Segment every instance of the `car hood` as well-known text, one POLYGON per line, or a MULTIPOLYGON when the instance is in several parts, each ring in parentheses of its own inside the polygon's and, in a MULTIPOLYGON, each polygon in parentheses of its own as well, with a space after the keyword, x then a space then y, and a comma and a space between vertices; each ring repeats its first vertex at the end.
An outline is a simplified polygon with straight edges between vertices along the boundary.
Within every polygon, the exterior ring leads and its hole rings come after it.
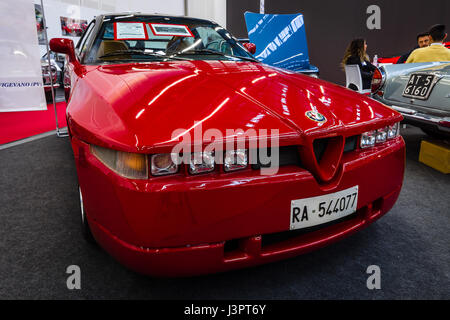
POLYGON ((97 143, 121 149, 125 151, 158 152, 179 142, 185 133, 190 133, 194 141, 201 141, 203 136, 194 134, 212 129, 218 130, 225 136, 232 136, 236 133, 227 133, 226 129, 259 130, 277 130, 281 144, 302 144, 306 137, 332 136, 338 134, 349 136, 365 130, 402 118, 398 113, 373 100, 344 88, 321 80, 256 63, 239 61, 176 61, 139 64, 106 65, 89 68, 73 87, 72 97, 68 105, 68 117, 72 132, 91 143, 97 143), (323 115, 326 120, 319 122, 307 116, 308 112, 323 115))

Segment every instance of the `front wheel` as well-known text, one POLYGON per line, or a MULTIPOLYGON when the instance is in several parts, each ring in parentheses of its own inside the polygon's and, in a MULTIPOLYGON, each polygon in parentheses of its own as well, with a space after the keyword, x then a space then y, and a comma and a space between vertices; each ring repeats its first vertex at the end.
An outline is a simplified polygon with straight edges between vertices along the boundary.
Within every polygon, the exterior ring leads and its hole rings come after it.
POLYGON ((96 242, 92 234, 87 220, 83 202, 83 199, 80 187, 79 190, 80 205, 81 217, 81 226, 83 238, 88 242, 92 244, 95 244, 96 242))

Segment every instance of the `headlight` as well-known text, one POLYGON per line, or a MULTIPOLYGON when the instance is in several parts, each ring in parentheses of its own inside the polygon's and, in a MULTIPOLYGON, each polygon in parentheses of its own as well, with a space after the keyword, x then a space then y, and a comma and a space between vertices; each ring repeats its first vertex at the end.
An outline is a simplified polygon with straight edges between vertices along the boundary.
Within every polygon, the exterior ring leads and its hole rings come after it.
POLYGON ((376 132, 375 130, 371 130, 371 131, 366 132, 361 135, 361 139, 360 146, 362 148, 366 148, 371 147, 375 145, 376 137, 376 132))
POLYGON ((199 152, 195 153, 192 153, 191 156, 189 167, 189 172, 192 174, 198 174, 210 172, 214 170, 215 164, 214 153, 212 152, 199 152))
POLYGON ((390 139, 396 138, 399 134, 399 123, 395 123, 386 127, 375 130, 373 130, 366 132, 361 135, 360 146, 361 148, 365 148, 372 147, 376 144, 385 142, 390 139))
POLYGON ((178 170, 178 166, 174 161, 174 157, 178 157, 177 156, 176 154, 156 154, 151 156, 151 174, 155 176, 160 176, 172 174, 176 173, 178 170))
POLYGON ((399 134, 400 128, 400 123, 398 122, 394 124, 387 127, 388 128, 387 135, 387 139, 392 139, 398 136, 400 133, 399 134))
POLYGON ((119 151, 111 149, 104 148, 99 146, 91 145, 91 153, 107 167, 121 176, 132 179, 148 179, 148 165, 147 156, 144 154, 131 153, 119 151))
POLYGON ((246 168, 248 164, 248 155, 247 150, 243 149, 240 149, 236 150, 226 151, 225 155, 224 164, 224 169, 226 172, 239 170, 242 169, 246 168))
POLYGON ((388 128, 386 127, 379 129, 376 132, 376 143, 386 142, 385 141, 387 140, 387 136, 388 128))

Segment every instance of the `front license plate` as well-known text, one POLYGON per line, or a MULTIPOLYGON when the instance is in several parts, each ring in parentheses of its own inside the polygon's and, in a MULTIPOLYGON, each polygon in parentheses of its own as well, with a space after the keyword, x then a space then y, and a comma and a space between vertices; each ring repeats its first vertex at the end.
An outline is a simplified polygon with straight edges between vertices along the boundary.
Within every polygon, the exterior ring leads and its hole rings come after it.
POLYGON ((291 200, 290 229, 292 230, 310 227, 322 224, 342 218, 355 212, 357 207, 358 199, 358 186, 354 186, 354 187, 334 193, 321 196, 314 197, 296 200, 291 200))
POLYGON ((435 75, 416 73, 410 75, 407 85, 406 85, 402 95, 405 97, 413 98, 423 100, 427 100, 429 97, 434 86, 439 79, 435 75))

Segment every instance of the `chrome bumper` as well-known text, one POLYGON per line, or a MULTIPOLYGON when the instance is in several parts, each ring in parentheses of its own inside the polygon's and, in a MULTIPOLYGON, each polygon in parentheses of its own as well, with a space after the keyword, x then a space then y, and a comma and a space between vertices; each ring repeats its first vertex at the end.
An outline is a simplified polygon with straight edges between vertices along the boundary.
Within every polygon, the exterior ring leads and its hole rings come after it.
POLYGON ((450 133, 450 117, 440 117, 422 113, 416 110, 411 109, 394 105, 390 107, 401 113, 406 121, 410 121, 414 123, 421 123, 429 125, 435 126, 441 131, 445 132, 450 133))

